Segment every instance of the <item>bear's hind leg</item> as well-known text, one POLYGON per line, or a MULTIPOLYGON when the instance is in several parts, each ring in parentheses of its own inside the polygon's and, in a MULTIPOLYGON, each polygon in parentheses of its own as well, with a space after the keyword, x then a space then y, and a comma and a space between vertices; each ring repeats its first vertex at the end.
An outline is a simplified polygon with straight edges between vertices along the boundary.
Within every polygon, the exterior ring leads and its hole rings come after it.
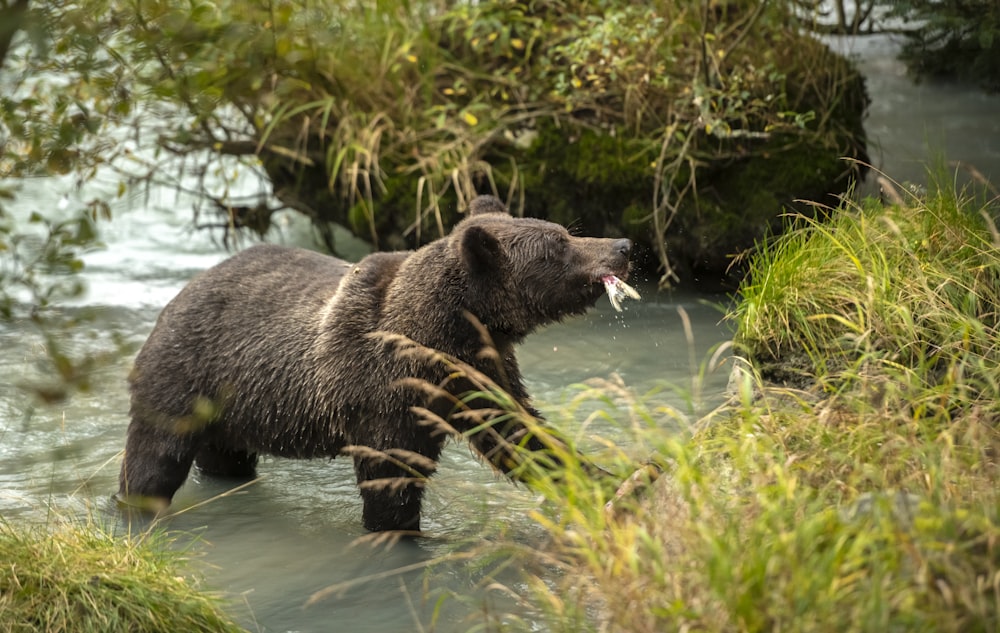
POLYGON ((195 465, 202 472, 213 477, 236 478, 251 478, 255 476, 258 457, 256 453, 251 453, 246 451, 222 449, 212 444, 205 444, 198 453, 195 459, 195 465))
POLYGON ((366 529, 374 531, 400 530, 418 532, 420 528, 420 518, 421 504, 424 485, 431 472, 408 472, 392 462, 391 458, 383 457, 364 457, 356 456, 354 460, 357 479, 363 503, 363 523, 366 529))
POLYGON ((125 454, 119 476, 120 487, 116 499, 123 505, 156 512, 163 510, 169 505, 174 494, 187 478, 201 437, 193 434, 180 435, 134 420, 129 426, 125 454))

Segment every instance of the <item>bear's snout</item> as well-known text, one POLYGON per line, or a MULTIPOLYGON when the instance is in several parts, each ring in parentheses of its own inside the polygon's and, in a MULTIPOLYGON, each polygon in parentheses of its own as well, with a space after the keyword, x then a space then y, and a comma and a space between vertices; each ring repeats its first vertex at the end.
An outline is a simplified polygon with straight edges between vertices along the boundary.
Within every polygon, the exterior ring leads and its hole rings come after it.
POLYGON ((630 266, 629 262, 629 258, 633 244, 632 240, 625 238, 620 238, 606 241, 610 243, 610 249, 604 251, 605 255, 601 258, 605 267, 606 266, 611 270, 601 271, 600 277, 609 272, 623 278, 627 278, 630 266))
POLYGON ((627 280, 630 267, 629 257, 634 243, 628 238, 576 238, 576 254, 581 258, 575 268, 580 273, 586 275, 593 284, 603 293, 602 279, 608 275, 613 275, 627 280))

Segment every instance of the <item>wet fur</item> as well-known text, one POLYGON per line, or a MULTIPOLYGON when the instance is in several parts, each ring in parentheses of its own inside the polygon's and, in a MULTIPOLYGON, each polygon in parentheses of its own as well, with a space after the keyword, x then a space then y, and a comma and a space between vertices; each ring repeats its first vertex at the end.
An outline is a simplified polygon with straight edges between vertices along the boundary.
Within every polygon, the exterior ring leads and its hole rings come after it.
MULTIPOLYGON (((270 245, 253 246, 198 276, 165 307, 136 361, 130 379, 132 406, 118 497, 126 503, 144 504, 151 499, 167 503, 187 477, 192 461, 210 475, 252 476, 259 453, 295 458, 336 457, 348 447, 367 447, 365 451, 351 450, 364 504, 363 521, 368 530, 418 529, 423 478, 432 475, 447 436, 419 421, 411 406, 425 406, 444 419, 451 411, 452 399, 428 397, 403 379, 417 378, 437 385, 445 380, 444 368, 416 355, 399 356, 393 343, 372 333, 396 333, 464 361, 502 386, 532 414, 513 347, 538 327, 587 310, 602 293, 601 273, 627 276, 629 241, 573 237, 561 226, 535 219, 512 218, 495 198, 479 197, 470 205, 472 215, 456 226, 451 235, 412 252, 372 254, 354 265, 313 252, 270 245), (484 328, 498 355, 482 355, 484 328), (402 464, 377 456, 387 451, 409 463, 402 464), (407 452, 423 458, 405 459, 407 452)), ((510 462, 497 454, 496 438, 481 432, 470 437, 471 443, 503 471, 510 462)), ((469 384, 453 380, 448 388, 458 396, 469 384)), ((469 421, 449 420, 460 433, 471 429, 469 421)), ((507 425, 504 435, 524 433, 523 426, 507 425)), ((540 441, 531 439, 528 448, 542 449, 540 441)))

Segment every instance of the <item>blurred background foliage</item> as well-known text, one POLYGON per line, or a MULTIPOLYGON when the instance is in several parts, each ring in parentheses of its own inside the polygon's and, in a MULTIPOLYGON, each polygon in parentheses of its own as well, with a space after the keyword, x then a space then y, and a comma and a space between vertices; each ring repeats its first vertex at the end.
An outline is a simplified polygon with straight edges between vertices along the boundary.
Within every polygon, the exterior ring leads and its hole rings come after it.
POLYGON ((1000 91, 1000 3, 988 0, 905 0, 892 3, 893 10, 891 15, 917 25, 903 49, 903 58, 912 70, 920 76, 958 78, 976 83, 991 92, 1000 91))

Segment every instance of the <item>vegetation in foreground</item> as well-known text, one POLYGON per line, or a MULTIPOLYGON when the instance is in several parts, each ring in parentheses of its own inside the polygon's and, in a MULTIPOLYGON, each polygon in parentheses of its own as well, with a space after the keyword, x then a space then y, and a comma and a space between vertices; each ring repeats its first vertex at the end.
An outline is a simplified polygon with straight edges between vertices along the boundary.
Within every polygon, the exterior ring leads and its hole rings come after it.
POLYGON ((554 631, 996 631, 1000 626, 1000 376, 1000 239, 992 220, 997 205, 935 188, 923 198, 892 205, 871 201, 830 210, 828 223, 805 222, 758 254, 731 317, 738 324, 737 344, 751 359, 737 375, 734 398, 696 423, 666 407, 650 409, 621 389, 594 393, 606 406, 594 416, 629 421, 640 447, 628 449, 632 457, 652 454, 664 471, 643 500, 618 499, 605 511, 607 496, 584 473, 571 470, 565 479, 546 488, 552 511, 535 516, 555 537, 555 548, 545 556, 546 569, 533 578, 533 604, 554 631), (792 358, 798 387, 780 386, 760 378, 760 359, 792 358), (689 435, 666 434, 663 428, 687 423, 689 435))
POLYGON ((98 526, 83 524, 61 524, 50 527, 16 527, 2 520, 0 529, 0 633, 92 632, 112 633, 200 631, 218 633, 245 631, 222 613, 222 600, 200 590, 188 577, 179 575, 181 555, 160 537, 123 538, 109 533, 98 526))

